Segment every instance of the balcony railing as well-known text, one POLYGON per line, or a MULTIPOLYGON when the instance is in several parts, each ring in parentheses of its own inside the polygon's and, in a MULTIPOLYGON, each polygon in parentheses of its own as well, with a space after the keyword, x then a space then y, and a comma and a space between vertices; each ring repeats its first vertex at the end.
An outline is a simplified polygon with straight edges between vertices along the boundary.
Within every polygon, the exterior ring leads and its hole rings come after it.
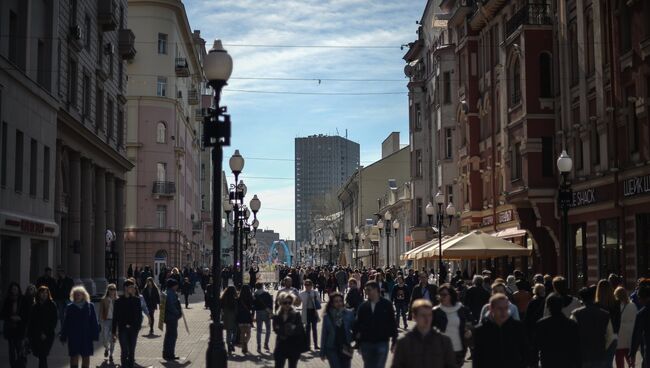
POLYGON ((116 29, 118 24, 117 13, 117 6, 114 0, 98 0, 98 6, 97 15, 98 23, 103 31, 111 31, 116 29))
POLYGON ((525 6, 515 13, 506 23, 505 32, 506 39, 522 25, 548 25, 552 24, 552 19, 550 13, 550 5, 541 3, 540 4, 532 3, 525 6))
POLYGON ((198 108, 196 109, 195 110, 195 121, 200 122, 202 122, 204 117, 207 115, 207 109, 205 108, 198 108))
POLYGON ((133 59, 136 53, 136 50, 134 46, 135 36, 131 29, 119 29, 119 36, 118 47, 120 55, 124 60, 129 60, 133 59))
POLYGON ((197 89, 193 88, 188 90, 188 104, 191 105, 198 105, 199 101, 199 94, 197 89))
POLYGON ((189 69, 187 61, 187 60, 188 59, 180 57, 182 58, 176 58, 175 63, 175 71, 177 76, 180 77, 188 77, 189 75, 189 69))
POLYGON ((153 184, 152 194, 158 196, 173 196, 176 192, 175 182, 163 181, 154 181, 153 184))

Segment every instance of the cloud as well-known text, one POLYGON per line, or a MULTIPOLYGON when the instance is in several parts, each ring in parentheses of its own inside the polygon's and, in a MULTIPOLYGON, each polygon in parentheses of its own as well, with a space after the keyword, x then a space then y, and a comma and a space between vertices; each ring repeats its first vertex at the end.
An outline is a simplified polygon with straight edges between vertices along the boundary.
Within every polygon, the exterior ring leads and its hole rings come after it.
POLYGON ((279 233, 282 238, 286 238, 295 239, 294 235, 295 231, 294 226, 294 188, 293 183, 287 186, 285 183, 281 186, 259 190, 255 191, 253 188, 258 184, 258 180, 251 179, 247 179, 248 185, 251 190, 251 194, 257 194, 263 204, 258 215, 261 229, 271 229, 279 233))

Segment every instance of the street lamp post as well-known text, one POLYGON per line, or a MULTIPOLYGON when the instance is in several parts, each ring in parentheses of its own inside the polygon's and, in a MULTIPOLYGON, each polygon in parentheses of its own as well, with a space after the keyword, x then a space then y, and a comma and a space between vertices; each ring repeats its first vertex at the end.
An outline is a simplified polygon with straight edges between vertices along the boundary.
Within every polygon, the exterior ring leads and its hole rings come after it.
POLYGON ((358 251, 359 247, 359 236, 360 230, 358 226, 356 226, 354 230, 355 234, 354 236, 355 244, 355 267, 359 267, 358 259, 359 257, 358 251))
MULTIPOLYGON (((439 261, 438 268, 439 266, 438 286, 445 282, 447 272, 444 268, 442 257, 442 230, 444 226, 444 214, 442 209, 445 198, 441 191, 438 191, 434 199, 438 207, 437 220, 437 227, 439 251, 439 261)), ((429 225, 432 226, 432 219, 435 210, 433 205, 430 201, 425 208, 429 221, 429 225)), ((445 212, 449 219, 449 225, 450 225, 456 210, 452 203, 450 202, 447 207, 445 212)))
POLYGON ((379 263, 379 247, 383 232, 383 231, 385 225, 383 220, 380 216, 377 225, 379 233, 379 237, 378 242, 375 253, 375 257, 373 267, 377 266, 379 263))
POLYGON ((212 300, 210 334, 208 348, 206 354, 206 364, 210 367, 227 367, 227 355, 223 338, 223 327, 220 322, 220 307, 217 293, 221 284, 221 210, 222 190, 221 183, 223 152, 223 146, 230 146, 231 126, 230 115, 226 114, 228 108, 220 106, 221 92, 232 72, 232 59, 224 49, 220 40, 215 40, 213 47, 204 59, 204 70, 209 85, 214 91, 213 101, 209 116, 205 117, 203 121, 203 148, 212 147, 213 181, 212 193, 213 207, 212 223, 213 227, 212 272, 213 279, 212 288, 212 300))
POLYGON ((390 211, 388 211, 384 214, 384 218, 386 222, 385 228, 386 242, 386 268, 387 270, 390 265, 389 249, 390 243, 390 237, 392 234, 391 228, 392 229, 391 223, 392 215, 390 211))
POLYGON ((564 149, 557 161, 557 167, 562 176, 562 182, 559 189, 558 199, 562 214, 562 235, 565 251, 565 272, 568 286, 570 289, 574 287, 574 274, 572 268, 571 270, 573 256, 571 246, 568 217, 568 213, 572 203, 572 188, 568 176, 572 169, 572 160, 564 149))

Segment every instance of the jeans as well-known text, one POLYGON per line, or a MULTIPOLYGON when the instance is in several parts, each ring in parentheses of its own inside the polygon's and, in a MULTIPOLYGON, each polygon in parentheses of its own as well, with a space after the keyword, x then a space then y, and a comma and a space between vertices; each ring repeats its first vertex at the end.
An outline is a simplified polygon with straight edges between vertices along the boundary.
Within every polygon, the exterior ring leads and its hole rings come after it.
POLYGON ((312 330, 312 332, 314 343, 315 348, 318 346, 317 331, 318 317, 316 309, 307 309, 307 322, 305 326, 305 330, 307 335, 307 345, 311 347, 310 336, 309 331, 312 330))
POLYGON ((124 328, 119 331, 119 340, 121 352, 121 366, 124 368, 134 368, 134 362, 135 352, 139 330, 139 328, 130 327, 132 328, 124 328))
POLYGON ((335 349, 328 349, 325 353, 330 368, 351 368, 351 359, 335 349))
POLYGON ((408 304, 405 302, 395 302, 396 320, 398 328, 399 326, 399 320, 400 314, 402 317, 405 330, 407 327, 407 316, 408 304))
POLYGON ((111 357, 114 351, 115 344, 112 337, 112 319, 108 319, 106 320, 100 321, 101 330, 100 334, 101 340, 105 350, 108 350, 111 357))
POLYGON ((174 318, 165 321, 166 325, 166 328, 163 345, 163 358, 169 357, 171 358, 175 357, 175 348, 176 342, 178 335, 178 320, 174 318))
POLYGON ((383 342, 361 342, 360 346, 360 350, 364 364, 364 368, 383 368, 385 367, 388 354, 388 340, 383 342))
POLYGON ((56 303, 60 328, 62 328, 63 324, 64 316, 66 306, 70 303, 66 300, 57 300, 56 303))
POLYGON ((262 326, 263 323, 265 326, 265 342, 264 347, 268 346, 270 338, 271 332, 271 322, 269 314, 266 310, 257 310, 256 313, 256 338, 258 350, 261 346, 262 326))
POLYGON ((153 334, 153 332, 155 324, 155 310, 151 308, 149 310, 149 326, 151 334, 153 334))
POLYGON ((288 359, 289 364, 288 365, 289 368, 297 368, 298 358, 277 357, 277 355, 274 360, 275 360, 275 368, 284 368, 285 364, 285 360, 286 362, 288 359))
POLYGON ((614 340, 611 345, 607 348, 606 353, 606 360, 607 366, 608 368, 612 368, 616 352, 616 349, 618 344, 618 340, 614 340))
POLYGON ((13 338, 8 339, 9 365, 12 368, 22 368, 26 366, 26 357, 21 354, 23 347, 21 338, 17 339, 13 338))
POLYGON ((237 329, 226 329, 226 342, 228 346, 230 349, 234 349, 234 345, 237 334, 237 329))
POLYGON ((252 325, 250 324, 245 323, 243 324, 239 324, 240 340, 240 344, 243 352, 246 353, 248 350, 248 344, 250 340, 251 334, 251 329, 252 325))

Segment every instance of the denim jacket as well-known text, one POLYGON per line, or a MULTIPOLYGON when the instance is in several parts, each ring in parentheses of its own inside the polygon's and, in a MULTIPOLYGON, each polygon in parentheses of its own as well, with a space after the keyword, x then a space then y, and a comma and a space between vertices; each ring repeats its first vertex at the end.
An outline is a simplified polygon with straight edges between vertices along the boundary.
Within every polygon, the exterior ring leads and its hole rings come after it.
POLYGON ((180 304, 177 293, 172 290, 168 290, 166 297, 166 307, 165 320, 168 321, 172 320, 176 321, 182 317, 182 312, 180 304))
MULTIPOLYGON (((336 328, 332 319, 328 313, 324 313, 323 318, 321 336, 321 350, 320 352, 321 356, 325 356, 327 350, 339 350, 336 346, 336 328)), ((345 339, 347 343, 351 345, 353 337, 352 330, 355 318, 352 310, 344 309, 342 318, 345 332, 345 339)))

